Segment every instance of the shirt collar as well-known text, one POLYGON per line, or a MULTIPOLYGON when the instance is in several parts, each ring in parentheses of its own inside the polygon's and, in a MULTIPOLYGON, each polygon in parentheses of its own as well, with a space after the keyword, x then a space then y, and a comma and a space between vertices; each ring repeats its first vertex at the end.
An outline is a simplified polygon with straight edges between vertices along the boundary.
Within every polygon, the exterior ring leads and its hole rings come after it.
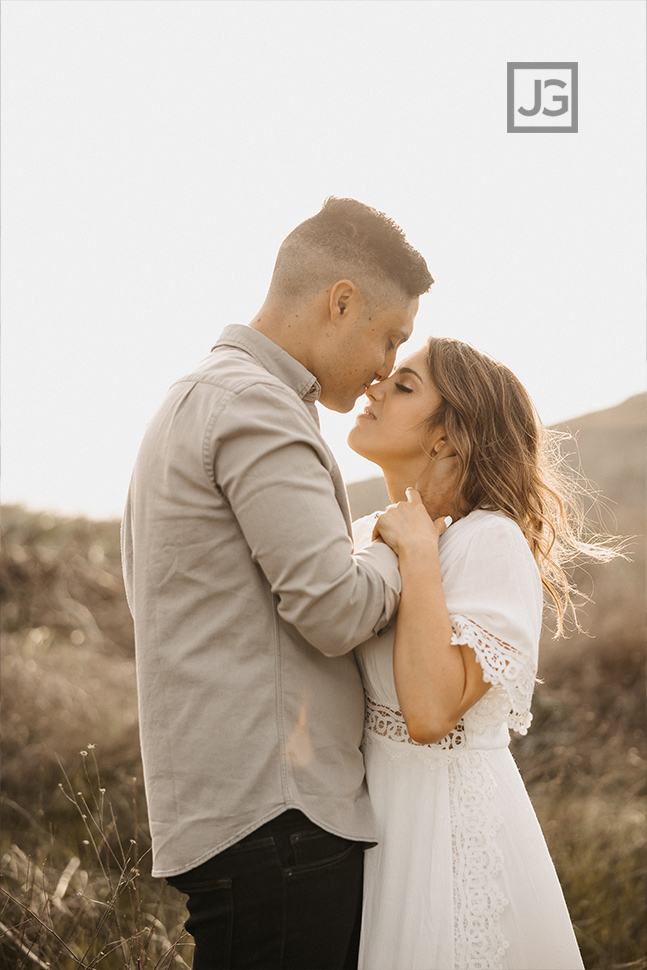
POLYGON ((277 344, 258 331, 248 326, 233 324, 225 327, 212 350, 222 346, 232 346, 243 350, 256 359, 265 369, 291 388, 305 401, 315 401, 320 397, 321 386, 312 373, 277 344))

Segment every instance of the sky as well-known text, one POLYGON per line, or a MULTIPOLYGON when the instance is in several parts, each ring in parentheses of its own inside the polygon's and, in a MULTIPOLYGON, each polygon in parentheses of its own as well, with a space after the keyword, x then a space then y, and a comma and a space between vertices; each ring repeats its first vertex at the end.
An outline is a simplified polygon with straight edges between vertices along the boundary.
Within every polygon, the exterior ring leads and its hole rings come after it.
MULTIPOLYGON (((421 304, 408 354, 433 334, 461 338, 505 362, 526 385, 547 425, 615 405, 645 389, 645 5, 639 0, 122 0, 2 0, 2 232, 2 501, 55 512, 102 517, 120 516, 141 436, 168 387, 208 353, 226 324, 248 324, 264 301, 278 246, 295 225, 317 212, 327 195, 351 196, 389 214, 426 258, 436 283, 421 304), (577 61, 579 74, 579 132, 508 133, 506 129, 506 66, 509 61, 577 61)), ((348 449, 344 439, 355 418, 321 410, 322 428, 348 482, 380 472, 348 449)))

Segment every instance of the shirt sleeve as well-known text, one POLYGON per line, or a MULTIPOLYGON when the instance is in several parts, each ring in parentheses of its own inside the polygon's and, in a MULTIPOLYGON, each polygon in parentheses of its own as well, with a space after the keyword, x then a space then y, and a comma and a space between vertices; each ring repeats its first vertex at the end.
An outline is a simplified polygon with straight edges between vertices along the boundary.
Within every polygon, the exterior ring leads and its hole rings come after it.
POLYGON ((386 626, 397 607, 401 587, 396 555, 381 542, 355 554, 331 475, 335 463, 307 409, 290 389, 259 383, 237 394, 219 415, 205 441, 205 459, 215 485, 228 500, 253 558, 269 582, 280 616, 322 653, 331 657, 345 653, 386 626))
POLYGON ((443 581, 448 610, 454 631, 452 643, 465 644, 473 650, 483 672, 483 679, 506 694, 509 706, 508 725, 521 733, 525 733, 531 721, 530 708, 536 675, 542 611, 542 587, 539 571, 521 530, 512 520, 493 515, 480 524, 460 557, 450 563, 443 581))

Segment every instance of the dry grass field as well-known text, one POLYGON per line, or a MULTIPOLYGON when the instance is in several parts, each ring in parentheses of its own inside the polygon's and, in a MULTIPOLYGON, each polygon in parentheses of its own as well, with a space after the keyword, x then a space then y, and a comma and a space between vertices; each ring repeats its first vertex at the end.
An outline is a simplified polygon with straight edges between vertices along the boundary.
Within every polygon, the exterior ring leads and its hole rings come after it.
MULTIPOLYGON (((120 573, 117 523, 69 519, 4 507, 1 570, 3 593, 3 771, 0 906, 0 968, 105 968, 181 968, 191 964, 191 949, 183 931, 184 910, 178 896, 150 877, 150 847, 138 743, 133 636, 120 573)), ((645 782, 645 397, 577 421, 582 468, 609 500, 606 528, 635 537, 631 562, 622 560, 578 574, 578 580, 595 601, 585 606, 587 635, 552 642, 548 631, 542 643, 541 685, 537 688, 531 733, 515 741, 513 750, 538 813, 567 897, 587 970, 643 970, 647 969, 645 782)), ((379 483, 349 489, 356 516, 363 514, 379 490, 379 483)))

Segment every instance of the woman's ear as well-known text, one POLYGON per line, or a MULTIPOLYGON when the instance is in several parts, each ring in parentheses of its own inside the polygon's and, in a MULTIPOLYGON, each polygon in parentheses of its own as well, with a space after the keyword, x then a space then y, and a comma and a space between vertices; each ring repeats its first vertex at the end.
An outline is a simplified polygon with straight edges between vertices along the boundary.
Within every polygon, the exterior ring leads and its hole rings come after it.
POLYGON ((438 425, 430 432, 427 439, 426 448, 427 453, 433 458, 436 458, 442 450, 447 444, 447 435, 444 426, 438 425))
POLYGON ((444 448, 447 442, 447 436, 443 436, 437 440, 434 445, 433 448, 434 453, 437 454, 444 448))

